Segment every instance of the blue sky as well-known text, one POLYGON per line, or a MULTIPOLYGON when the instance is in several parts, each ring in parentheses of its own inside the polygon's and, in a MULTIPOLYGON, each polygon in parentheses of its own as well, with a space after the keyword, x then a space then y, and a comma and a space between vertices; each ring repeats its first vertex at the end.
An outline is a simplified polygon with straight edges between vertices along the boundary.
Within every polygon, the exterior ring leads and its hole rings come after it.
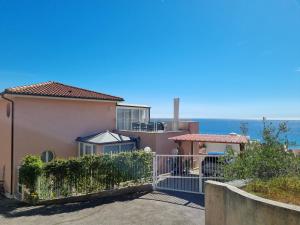
POLYGON ((259 118, 263 117, 292 119, 300 117, 300 0, 228 0, 224 1, 186 0, 163 0, 67 1, 55 0, 47 1, 17 0, 0 0, 0 90, 8 87, 52 80, 124 97, 130 103, 148 104, 152 106, 152 117, 170 117, 172 113, 172 97, 181 97, 181 116, 187 118, 259 118))

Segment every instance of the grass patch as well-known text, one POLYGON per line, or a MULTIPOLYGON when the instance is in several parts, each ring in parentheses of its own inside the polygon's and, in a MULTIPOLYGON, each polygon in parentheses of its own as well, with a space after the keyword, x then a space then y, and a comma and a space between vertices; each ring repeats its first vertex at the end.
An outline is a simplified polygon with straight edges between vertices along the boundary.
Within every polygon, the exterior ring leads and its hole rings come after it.
POLYGON ((259 196, 265 198, 286 203, 290 204, 299 205, 300 205, 300 177, 296 176, 292 176, 294 177, 281 177, 273 178, 269 180, 266 181, 262 180, 255 180, 250 183, 244 188, 242 188, 246 191, 259 196))

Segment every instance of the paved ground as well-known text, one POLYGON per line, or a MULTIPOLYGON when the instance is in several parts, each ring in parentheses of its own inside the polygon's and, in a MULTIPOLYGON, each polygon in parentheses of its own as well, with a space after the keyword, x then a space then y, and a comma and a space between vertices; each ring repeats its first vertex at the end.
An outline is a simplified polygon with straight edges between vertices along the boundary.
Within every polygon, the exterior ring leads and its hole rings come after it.
POLYGON ((96 199, 91 201, 78 203, 46 206, 36 206, 32 207, 18 203, 12 200, 5 199, 0 197, 0 225, 29 225, 33 224, 54 225, 68 225, 70 224, 81 225, 156 225, 162 224, 167 225, 204 225, 204 219, 203 196, 191 194, 174 192, 154 192, 146 194, 132 195, 115 198, 103 199, 96 199))

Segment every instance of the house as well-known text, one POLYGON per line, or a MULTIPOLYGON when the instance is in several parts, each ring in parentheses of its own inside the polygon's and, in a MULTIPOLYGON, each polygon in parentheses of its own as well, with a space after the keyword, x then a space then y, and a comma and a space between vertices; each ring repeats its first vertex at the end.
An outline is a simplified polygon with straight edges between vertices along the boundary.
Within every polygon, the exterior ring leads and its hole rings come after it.
POLYGON ((180 153, 178 154, 189 154, 193 155, 215 153, 224 153, 229 147, 233 150, 238 153, 244 150, 245 145, 250 140, 245 136, 233 133, 228 135, 204 134, 189 134, 181 135, 169 138, 179 145, 179 149, 180 153))
MULTIPOLYGON (((101 154, 107 152, 123 151, 149 147, 158 153, 169 153, 178 145, 168 138, 175 136, 191 133, 198 133, 198 122, 180 122, 177 117, 173 122, 151 121, 150 106, 125 104, 123 98, 54 82, 47 82, 37 84, 5 89, 0 96, 0 185, 2 182, 6 195, 11 197, 18 195, 18 169, 24 156, 28 154, 40 155, 43 161, 48 162, 57 157, 64 158, 76 157, 86 154, 101 154)), ((178 115, 178 107, 175 115, 178 115)))
POLYGON ((290 149, 289 151, 295 155, 296 157, 300 157, 300 149, 290 149))

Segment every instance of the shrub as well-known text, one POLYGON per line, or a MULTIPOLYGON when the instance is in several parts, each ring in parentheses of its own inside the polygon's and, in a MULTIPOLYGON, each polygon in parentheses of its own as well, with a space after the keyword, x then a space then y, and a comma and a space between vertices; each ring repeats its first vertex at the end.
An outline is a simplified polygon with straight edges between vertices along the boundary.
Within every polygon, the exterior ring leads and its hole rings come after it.
MULTIPOLYGON (((103 190, 112 189, 118 187, 122 184, 124 186, 136 183, 145 183, 151 179, 152 167, 152 154, 141 151, 135 151, 135 152, 115 154, 116 155, 106 155, 88 156, 66 160, 58 159, 44 165, 38 175, 40 179, 38 190, 39 195, 44 199, 55 198, 61 196, 70 196, 80 194, 85 194, 103 190)), ((22 179, 26 180, 30 172, 27 174, 22 174, 22 179)), ((31 184, 32 190, 36 189, 36 179, 35 182, 31 184)))
POLYGON ((28 193, 32 196, 35 196, 35 189, 38 178, 42 173, 43 162, 42 162, 40 158, 41 157, 28 155, 23 159, 22 164, 19 170, 19 183, 26 186, 28 189, 30 193, 28 193))
POLYGON ((282 177, 277 177, 266 181, 260 180, 254 180, 247 185, 244 189, 249 192, 256 194, 262 197, 270 198, 271 199, 288 203, 296 204, 300 205, 300 177, 298 176, 284 176, 282 177))
POLYGON ((228 180, 237 179, 261 179, 266 180, 275 177, 299 174, 300 162, 294 155, 286 150, 287 140, 283 140, 281 139, 288 130, 286 123, 281 123, 277 129, 271 123, 267 123, 264 119, 263 140, 261 143, 257 142, 253 142, 247 145, 244 152, 243 152, 237 156, 234 155, 232 151, 228 151, 225 156, 226 162, 232 162, 224 165, 224 175, 228 180))

